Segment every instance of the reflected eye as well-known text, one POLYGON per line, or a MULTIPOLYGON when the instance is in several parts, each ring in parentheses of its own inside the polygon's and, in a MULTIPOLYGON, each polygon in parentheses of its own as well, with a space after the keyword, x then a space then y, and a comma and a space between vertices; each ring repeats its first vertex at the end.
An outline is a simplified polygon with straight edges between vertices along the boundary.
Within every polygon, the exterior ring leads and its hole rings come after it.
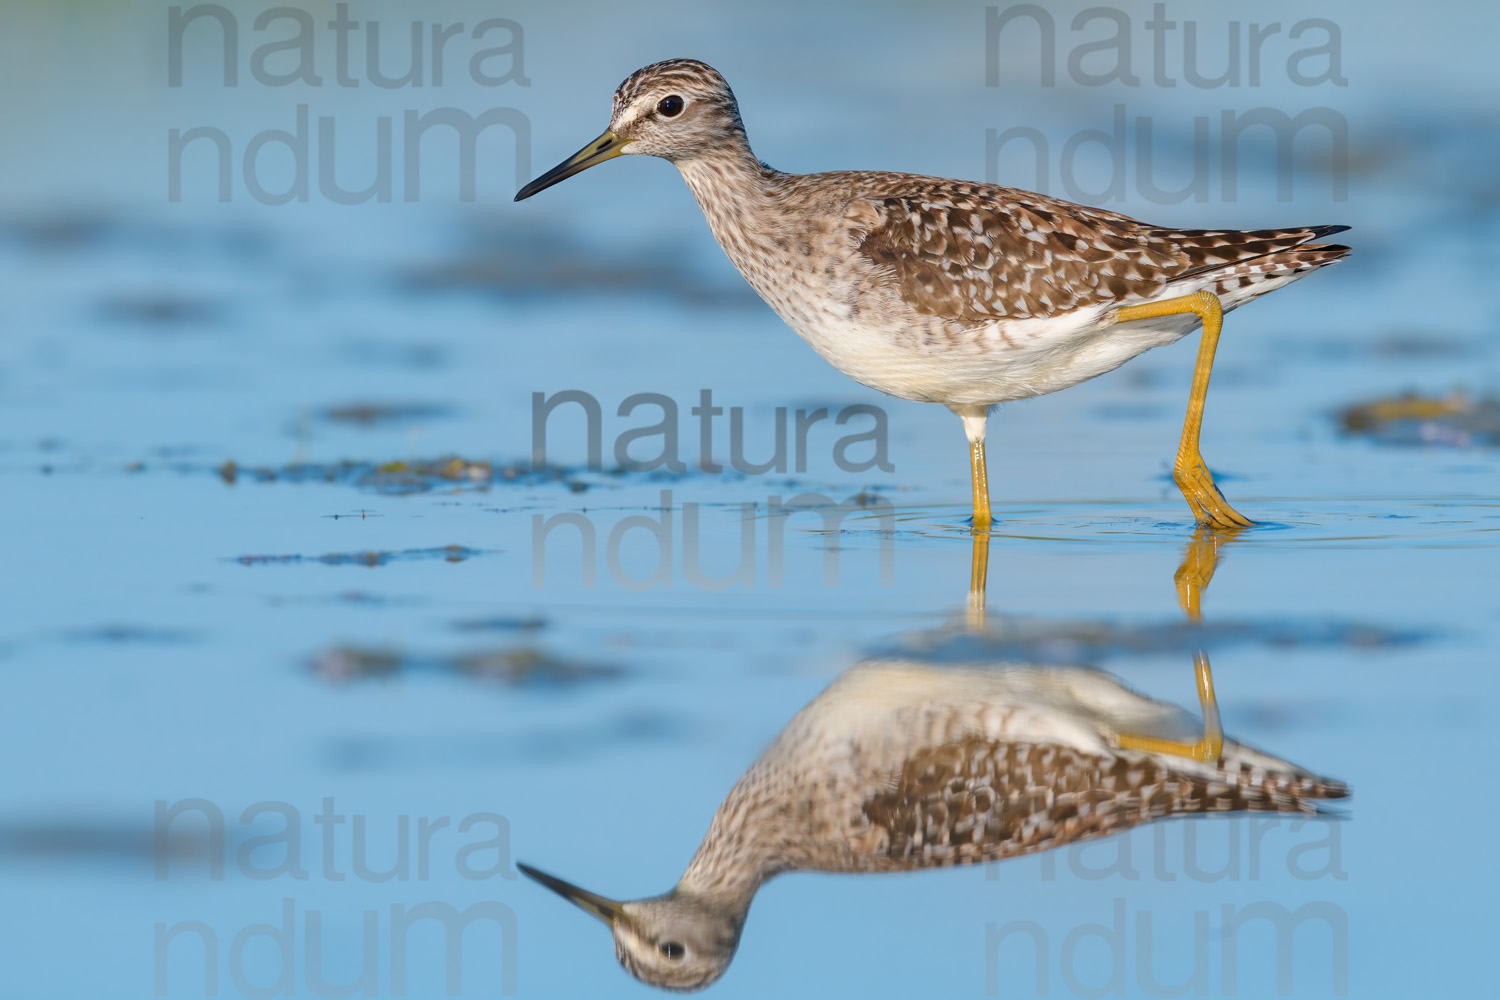
POLYGON ((682 98, 676 95, 672 95, 662 99, 657 106, 657 110, 663 117, 674 117, 683 111, 684 103, 682 98))
POLYGON ((659 945, 659 952, 669 960, 676 961, 681 960, 685 954, 685 949, 682 944, 675 942, 664 942, 659 945))

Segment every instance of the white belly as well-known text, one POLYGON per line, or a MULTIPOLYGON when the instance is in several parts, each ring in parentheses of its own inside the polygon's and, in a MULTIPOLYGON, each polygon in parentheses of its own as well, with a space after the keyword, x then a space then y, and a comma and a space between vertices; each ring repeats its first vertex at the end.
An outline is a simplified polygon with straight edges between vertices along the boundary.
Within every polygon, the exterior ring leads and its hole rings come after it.
POLYGON ((1110 371, 1147 350, 1177 341, 1197 324, 1196 316, 1175 316, 1102 327, 1099 322, 1108 309, 1101 307, 1044 319, 1000 321, 956 338, 938 338, 928 343, 868 324, 836 316, 831 309, 782 318, 831 365, 860 383, 901 398, 945 404, 987 405, 1056 392, 1110 371))

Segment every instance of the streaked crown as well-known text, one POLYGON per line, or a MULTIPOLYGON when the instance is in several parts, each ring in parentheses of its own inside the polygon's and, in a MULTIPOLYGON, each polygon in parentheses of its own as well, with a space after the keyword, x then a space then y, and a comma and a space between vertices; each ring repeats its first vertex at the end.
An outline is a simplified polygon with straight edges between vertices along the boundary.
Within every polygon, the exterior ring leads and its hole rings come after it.
POLYGON ((666 895, 622 904, 625 918, 613 924, 616 955, 623 967, 641 981, 657 987, 679 991, 694 991, 708 986, 724 975, 736 952, 745 914, 717 907, 702 899, 674 892, 666 895))
POLYGON ((623 153, 655 155, 677 162, 709 154, 730 144, 738 146, 744 144, 744 129, 734 95, 721 74, 704 62, 683 58, 654 63, 636 71, 623 81, 614 96, 610 131, 629 142, 623 153))
POLYGON ((521 863, 519 870, 611 927, 617 958, 627 971, 649 985, 680 991, 703 989, 721 977, 734 957, 753 892, 715 900, 677 887, 662 896, 623 902, 610 899, 521 863))

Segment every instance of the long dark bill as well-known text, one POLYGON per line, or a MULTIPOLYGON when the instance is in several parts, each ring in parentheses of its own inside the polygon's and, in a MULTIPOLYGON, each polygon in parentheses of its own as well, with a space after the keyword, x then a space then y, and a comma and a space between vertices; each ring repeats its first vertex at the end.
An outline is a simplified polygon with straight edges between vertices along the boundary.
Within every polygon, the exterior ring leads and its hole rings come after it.
POLYGON ((620 155, 623 147, 632 140, 622 138, 610 131, 605 131, 602 135, 567 159, 522 187, 515 196, 514 201, 518 202, 591 167, 620 155))

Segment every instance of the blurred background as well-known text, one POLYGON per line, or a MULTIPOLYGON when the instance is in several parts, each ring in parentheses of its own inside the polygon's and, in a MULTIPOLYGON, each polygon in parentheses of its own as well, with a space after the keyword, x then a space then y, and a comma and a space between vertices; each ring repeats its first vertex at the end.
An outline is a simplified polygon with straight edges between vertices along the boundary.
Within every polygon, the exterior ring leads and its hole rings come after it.
POLYGON ((826 366, 751 293, 715 245, 685 186, 666 162, 627 157, 516 206, 513 191, 605 128, 614 86, 641 64, 681 55, 713 63, 734 86, 755 152, 781 170, 888 169, 1009 183, 1188 228, 1347 224, 1354 257, 1228 317, 1208 408, 1203 451, 1238 508, 1267 524, 1225 546, 1199 639, 1185 638, 1172 582, 1193 528, 1169 475, 1196 347, 1192 338, 1065 393, 1004 407, 991 420, 990 622, 1011 658, 1102 666, 1151 696, 1192 707, 1191 648, 1208 643, 1228 733, 1355 787, 1347 820, 1255 827, 1243 819, 1161 825, 1072 852, 906 878, 787 877, 762 892, 721 995, 1171 995, 1174 982, 1214 994, 1405 995, 1475 990, 1493 931, 1494 854, 1469 838, 1494 818, 1481 769, 1496 716, 1499 375, 1490 268, 1500 205, 1497 14, 1492 5, 1290 4, 670 3, 184 4, 6 0, 0 22, 0 499, 7 526, 0 586, 1 997, 336 995, 337 983, 380 995, 493 994, 644 993, 616 965, 604 930, 514 872, 520 858, 611 896, 646 896, 674 883, 730 785, 798 708, 873 649, 905 648, 962 617, 969 567, 967 450, 947 410, 879 396, 826 366), (676 406, 683 471, 622 469, 616 443, 659 411, 619 409, 635 393, 664 393, 676 406), (704 470, 775 455, 777 410, 880 411, 810 431, 804 457, 759 474, 704 470), (603 467, 591 470, 583 409, 559 406, 538 456, 534 396, 569 390, 598 401, 603 467), (425 904, 482 908, 455 963, 435 922, 414 926, 399 962, 400 923, 425 904), (706 388, 726 411, 704 444, 693 408, 706 388), (838 462, 840 437, 875 426, 884 466, 866 441, 838 462), (1293 914, 1227 934, 1236 913, 1293 914))

